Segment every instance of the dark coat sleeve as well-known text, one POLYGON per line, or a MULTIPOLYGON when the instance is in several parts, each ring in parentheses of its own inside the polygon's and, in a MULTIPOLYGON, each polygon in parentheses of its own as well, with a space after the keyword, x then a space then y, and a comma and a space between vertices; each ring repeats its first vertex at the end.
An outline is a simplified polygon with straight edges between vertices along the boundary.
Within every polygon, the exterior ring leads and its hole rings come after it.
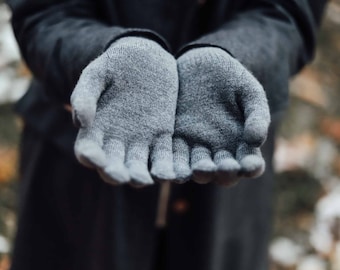
POLYGON ((267 92, 272 111, 278 109, 276 104, 283 104, 282 100, 287 98, 288 81, 290 76, 298 72, 306 63, 312 59, 315 47, 316 39, 316 30, 321 18, 322 12, 326 3, 325 0, 256 0, 248 2, 244 9, 217 29, 203 36, 184 47, 179 53, 180 54, 193 47, 206 46, 214 46, 219 47, 227 51, 236 58, 249 69, 262 84, 267 92))
POLYGON ((166 46, 161 38, 155 33, 147 30, 137 29, 127 29, 117 26, 110 26, 106 24, 100 19, 95 1, 85 0, 81 1, 77 0, 9 0, 7 1, 12 11, 12 26, 22 54, 24 59, 36 78, 44 85, 46 90, 50 96, 64 103, 69 103, 69 97, 83 69, 106 49, 108 45, 118 38, 127 35, 135 35, 146 36, 154 39, 166 46))

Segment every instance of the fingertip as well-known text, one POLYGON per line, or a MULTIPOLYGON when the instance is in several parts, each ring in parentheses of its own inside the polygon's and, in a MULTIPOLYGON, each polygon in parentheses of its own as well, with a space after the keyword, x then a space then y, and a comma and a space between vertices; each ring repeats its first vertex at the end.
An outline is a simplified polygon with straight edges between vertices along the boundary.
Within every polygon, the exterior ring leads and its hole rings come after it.
POLYGON ((72 110, 72 117, 73 123, 76 128, 80 128, 84 127, 80 121, 78 117, 77 111, 73 109, 72 110))
POLYGON ((100 168, 105 167, 106 163, 106 158, 104 153, 100 147, 97 143, 89 140, 83 140, 76 142, 76 143, 74 147, 74 152, 77 159, 80 163, 87 167, 91 168, 102 167, 100 168))
POLYGON ((89 105, 85 107, 86 106, 73 106, 72 113, 72 119, 75 126, 79 128, 90 127, 93 122, 95 116, 96 110, 96 105, 91 105, 91 103, 89 103, 89 105))
POLYGON ((175 171, 174 173, 173 163, 168 161, 169 160, 158 160, 153 163, 153 164, 150 172, 153 177, 159 181, 170 180, 170 181, 176 178, 175 171))
POLYGON ((255 147, 259 147, 266 141, 267 137, 269 123, 266 121, 254 121, 246 123, 244 131, 244 139, 246 143, 250 145, 255 147))
POLYGON ((70 99, 70 103, 72 108, 72 116, 73 122, 76 127, 87 127, 91 125, 94 119, 96 113, 99 94, 97 93, 93 94, 88 92, 90 91, 83 85, 83 83, 78 83, 73 92, 70 99))
POLYGON ((264 173, 265 169, 265 162, 262 156, 256 155, 246 155, 240 162, 242 168, 241 172, 241 176, 249 178, 255 178, 260 176, 264 173))
POLYGON ((216 171, 194 171, 192 177, 192 179, 195 183, 200 184, 207 184, 211 182, 215 179, 216 173, 216 171))
POLYGON ((230 188, 233 187, 239 183, 240 179, 241 178, 237 176, 239 175, 233 175, 227 174, 227 175, 223 172, 218 172, 216 178, 214 182, 215 183, 220 186, 222 186, 226 188, 230 188))
POLYGON ((101 175, 104 181, 110 184, 114 185, 118 185, 122 184, 127 183, 130 181, 130 176, 128 171, 125 167, 123 163, 117 162, 115 163, 105 167, 104 169, 100 169, 101 175))

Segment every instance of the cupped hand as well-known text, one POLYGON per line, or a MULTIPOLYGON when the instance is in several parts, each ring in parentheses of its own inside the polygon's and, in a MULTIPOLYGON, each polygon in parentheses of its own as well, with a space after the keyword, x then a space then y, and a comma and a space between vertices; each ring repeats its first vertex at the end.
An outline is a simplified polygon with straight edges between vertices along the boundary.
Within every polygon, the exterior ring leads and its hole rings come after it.
POLYGON ((178 89, 178 79, 176 59, 155 42, 141 37, 124 37, 113 43, 105 52, 86 67, 82 73, 71 97, 74 120, 80 127, 75 146, 75 153, 79 161, 86 166, 97 168, 103 179, 112 184, 130 183, 140 186, 153 184, 152 175, 156 178, 163 179, 171 179, 175 178, 173 167, 172 138, 174 130, 174 121, 178 89), (151 164, 151 176, 148 168, 149 162, 151 164))
POLYGON ((266 138, 270 121, 270 114, 267 99, 263 88, 253 75, 238 61, 222 49, 211 47, 203 47, 189 50, 180 57, 177 61, 180 82, 176 117, 174 141, 174 157, 176 177, 185 182, 193 172, 193 180, 199 183, 206 183, 214 181, 224 185, 231 185, 235 183, 242 177, 256 177, 263 173, 265 167, 265 163, 259 147, 263 144, 266 138))

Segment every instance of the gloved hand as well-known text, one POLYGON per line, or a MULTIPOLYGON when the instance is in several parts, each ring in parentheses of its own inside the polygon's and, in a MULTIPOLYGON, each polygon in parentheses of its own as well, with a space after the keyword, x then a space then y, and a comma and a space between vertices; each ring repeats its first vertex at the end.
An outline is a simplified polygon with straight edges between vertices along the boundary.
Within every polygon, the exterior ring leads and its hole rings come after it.
POLYGON ((75 144, 75 155, 81 163, 90 167, 96 167, 104 180, 112 184, 126 183, 131 181, 135 185, 145 185, 154 183, 148 171, 148 162, 151 162, 151 174, 160 179, 171 179, 175 177, 173 169, 172 139, 178 89, 178 77, 176 60, 157 43, 148 39, 137 37, 123 37, 114 43, 100 56, 88 65, 83 71, 71 97, 74 121, 81 126, 75 144))
POLYGON ((177 59, 180 86, 177 106, 174 143, 174 163, 177 178, 185 181, 193 171, 193 180, 199 183, 207 183, 213 180, 224 185, 232 185, 241 177, 252 177, 259 176, 264 170, 265 164, 259 148, 265 141, 270 120, 270 113, 265 93, 261 85, 249 71, 239 62, 222 49, 211 47, 203 47, 189 50, 177 59))

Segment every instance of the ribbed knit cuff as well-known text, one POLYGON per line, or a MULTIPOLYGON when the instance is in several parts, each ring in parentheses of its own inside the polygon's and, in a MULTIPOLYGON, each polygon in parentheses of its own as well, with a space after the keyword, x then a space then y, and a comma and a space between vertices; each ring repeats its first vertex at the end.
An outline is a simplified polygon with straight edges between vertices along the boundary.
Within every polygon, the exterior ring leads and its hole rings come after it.
POLYGON ((125 37, 143 37, 152 40, 156 42, 167 51, 171 53, 171 49, 170 46, 166 40, 161 36, 157 33, 153 31, 144 29, 137 29, 131 28, 133 29, 127 29, 122 33, 120 35, 116 36, 105 45, 104 52, 113 43, 119 39, 125 37))
POLYGON ((178 58, 185 53, 190 50, 197 48, 209 47, 222 49, 223 50, 225 51, 234 58, 235 58, 231 52, 220 46, 215 45, 217 44, 201 43, 200 44, 194 43, 190 43, 186 45, 182 47, 181 47, 175 55, 175 58, 178 58))
MULTIPOLYGON (((189 50, 182 54, 177 60, 178 62, 183 68, 195 66, 200 66, 205 63, 209 63, 213 62, 217 66, 224 66, 233 64, 236 60, 227 52, 218 47, 212 47, 206 46, 208 47, 196 47, 189 50), (232 59, 232 61, 229 60, 232 59)), ((209 70, 206 71, 209 72, 209 70)))

